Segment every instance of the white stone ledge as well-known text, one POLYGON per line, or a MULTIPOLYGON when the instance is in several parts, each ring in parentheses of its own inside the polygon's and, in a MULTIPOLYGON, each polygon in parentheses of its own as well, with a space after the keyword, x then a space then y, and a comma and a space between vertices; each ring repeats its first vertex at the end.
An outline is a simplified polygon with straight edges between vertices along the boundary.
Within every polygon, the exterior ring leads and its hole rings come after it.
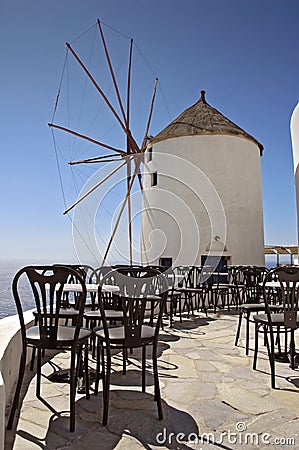
MULTIPOLYGON (((0 320, 0 450, 4 449, 6 423, 5 422, 5 413, 7 406, 11 403, 14 392, 15 385, 19 374, 19 365, 21 350, 22 349, 21 340, 20 325, 18 315, 15 315, 4 318, 0 320)), ((25 326, 29 326, 33 323, 34 318, 31 310, 24 313, 25 326)), ((27 356, 27 364, 31 358, 27 356)))

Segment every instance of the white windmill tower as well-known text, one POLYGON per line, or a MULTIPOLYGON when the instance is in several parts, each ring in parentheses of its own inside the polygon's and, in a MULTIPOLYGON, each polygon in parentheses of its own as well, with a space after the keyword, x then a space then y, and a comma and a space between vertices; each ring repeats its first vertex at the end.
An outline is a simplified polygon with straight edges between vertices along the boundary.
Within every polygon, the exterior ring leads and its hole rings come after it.
POLYGON ((201 265, 208 256, 225 259, 228 264, 241 264, 264 265, 264 242, 261 169, 260 158, 264 148, 256 139, 228 119, 206 102, 205 91, 201 91, 201 97, 195 104, 184 111, 162 131, 150 140, 145 157, 144 192, 142 223, 142 240, 141 245, 143 262, 154 264, 201 265))
MULTIPOLYGON (((290 123, 292 143, 293 155, 294 173, 296 193, 297 211, 297 228, 299 223, 299 102, 295 107, 292 114, 291 119, 291 123, 290 123)), ((299 238, 299 228, 298 230, 298 240, 299 238)))

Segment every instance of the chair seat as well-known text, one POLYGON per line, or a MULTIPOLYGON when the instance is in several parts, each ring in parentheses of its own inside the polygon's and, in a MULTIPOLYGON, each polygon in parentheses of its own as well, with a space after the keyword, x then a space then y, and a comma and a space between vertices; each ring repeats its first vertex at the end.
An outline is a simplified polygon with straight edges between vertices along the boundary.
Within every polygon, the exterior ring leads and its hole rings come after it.
MULTIPOLYGON (((282 313, 275 313, 271 314, 271 321, 273 326, 283 326, 285 325, 284 314, 282 313)), ((269 323, 267 314, 260 314, 252 317, 255 322, 259 322, 265 324, 269 323)), ((297 321, 296 321, 298 328, 299 326, 299 312, 297 315, 297 321)))
MULTIPOLYGON (((69 326, 58 326, 58 338, 55 344, 55 348, 59 347, 60 348, 68 347, 73 344, 74 334, 77 327, 69 326)), ((28 343, 34 346, 44 348, 51 348, 51 346, 48 347, 44 345, 45 341, 41 341, 40 337, 40 333, 39 326, 35 326, 30 328, 26 332, 26 336, 28 343)), ((81 343, 90 337, 92 333, 89 329, 85 328, 81 328, 79 334, 78 342, 81 343)))
POLYGON ((168 300, 171 300, 175 298, 183 296, 182 295, 182 291, 175 290, 173 291, 169 291, 168 294, 168 300))
POLYGON ((225 283, 219 283, 218 286, 218 288, 225 289, 232 289, 236 288, 236 285, 235 284, 225 283))
MULTIPOLYGON (((105 315, 106 319, 111 320, 122 320, 123 318, 123 313, 122 311, 110 310, 105 310, 105 315)), ((88 311, 84 313, 84 318, 88 320, 99 320, 101 319, 101 315, 100 310, 94 310, 92 311, 88 311)))
POLYGON ((146 296, 147 299, 151 301, 156 301, 160 300, 161 297, 157 295, 151 294, 150 294, 146 296))
MULTIPOLYGON (((113 326, 108 328, 109 334, 109 340, 111 344, 115 344, 122 345, 124 342, 125 338, 124 331, 124 327, 120 326, 113 326)), ((144 341, 144 343, 148 343, 149 341, 153 340, 155 332, 153 327, 145 325, 143 325, 142 328, 141 337, 141 341, 144 341)), ((105 340, 104 331, 102 327, 96 327, 93 331, 99 339, 104 340, 105 340)), ((138 345, 139 347, 140 345, 140 341, 138 345)))
MULTIPOLYGON (((74 318, 78 316, 79 312, 79 311, 71 307, 72 308, 60 308, 59 312, 59 316, 62 318, 74 318)), ((36 309, 33 313, 34 316, 37 316, 37 312, 36 309)), ((48 307, 47 310, 50 314, 50 310, 48 307)), ((55 309, 53 313, 54 315, 55 313, 55 309)))
MULTIPOLYGON (((241 310, 244 311, 249 311, 254 312, 265 311, 265 304, 263 303, 250 303, 246 304, 242 304, 241 306, 241 310)), ((281 305, 269 305, 269 308, 274 311, 276 310, 280 310, 281 309, 281 305)))
POLYGON ((178 291, 183 292, 196 293, 203 290, 203 288, 201 287, 188 287, 184 288, 178 288, 178 291))

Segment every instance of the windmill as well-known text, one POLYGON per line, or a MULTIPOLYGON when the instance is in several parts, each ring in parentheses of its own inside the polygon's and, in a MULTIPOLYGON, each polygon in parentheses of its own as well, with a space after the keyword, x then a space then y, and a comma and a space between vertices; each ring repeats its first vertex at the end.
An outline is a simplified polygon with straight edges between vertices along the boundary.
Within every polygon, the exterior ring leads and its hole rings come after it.
POLYGON ((138 184, 140 191, 143 192, 142 171, 141 167, 144 161, 144 155, 147 145, 157 88, 158 79, 155 77, 144 133, 140 146, 133 135, 131 125, 131 83, 133 44, 133 38, 129 42, 129 47, 126 80, 126 100, 123 101, 112 60, 100 20, 97 20, 96 28, 98 32, 108 68, 117 105, 113 105, 99 83, 71 44, 66 42, 66 62, 71 55, 76 62, 85 76, 87 81, 96 91, 112 115, 115 121, 125 138, 125 148, 119 148, 96 139, 85 133, 61 123, 57 123, 55 119, 60 97, 61 82, 57 96, 52 121, 48 124, 52 131, 54 143, 56 149, 56 138, 54 132, 59 131, 106 150, 106 153, 91 157, 68 161, 69 166, 81 166, 108 163, 118 163, 115 167, 99 181, 71 204, 66 206, 64 214, 68 215, 95 190, 102 186, 122 168, 126 168, 126 191, 119 210, 100 265, 105 264, 120 223, 123 213, 127 208, 128 220, 128 228, 129 260, 131 265, 133 261, 132 242, 133 241, 131 196, 133 187, 138 184))

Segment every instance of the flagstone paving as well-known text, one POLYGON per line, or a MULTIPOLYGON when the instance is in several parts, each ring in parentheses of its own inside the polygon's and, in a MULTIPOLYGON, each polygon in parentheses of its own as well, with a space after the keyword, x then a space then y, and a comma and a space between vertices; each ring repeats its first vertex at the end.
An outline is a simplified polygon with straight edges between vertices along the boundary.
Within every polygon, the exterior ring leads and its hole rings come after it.
MULTIPOLYGON (((87 401, 83 395, 78 395, 76 405, 76 429, 74 433, 69 433, 68 400, 69 385, 60 383, 50 383, 45 376, 41 394, 57 413, 50 410, 35 397, 35 378, 33 372, 27 371, 28 376, 24 383, 24 396, 19 419, 14 430, 6 433, 6 450, 57 449, 65 450, 76 449, 164 449, 299 449, 299 370, 291 371, 288 364, 277 363, 277 389, 271 389, 269 366, 266 351, 261 340, 257 371, 252 370, 252 340, 250 356, 245 357, 243 333, 238 347, 233 346, 238 315, 221 311, 206 317, 202 313, 184 321, 181 325, 177 320, 172 330, 165 325, 161 333, 161 341, 159 349, 159 369, 164 417, 163 421, 158 421, 156 406, 153 396, 153 380, 150 361, 148 361, 147 392, 141 393, 140 353, 136 351, 130 356, 127 375, 122 375, 122 360, 120 356, 114 357, 108 427, 101 426, 102 402, 101 392, 87 401)), ((59 354, 52 359, 59 368, 68 368, 68 354, 59 354)), ((46 363, 42 371, 47 375, 53 372, 54 367, 46 363)), ((90 366, 95 364, 90 358, 90 366)))

